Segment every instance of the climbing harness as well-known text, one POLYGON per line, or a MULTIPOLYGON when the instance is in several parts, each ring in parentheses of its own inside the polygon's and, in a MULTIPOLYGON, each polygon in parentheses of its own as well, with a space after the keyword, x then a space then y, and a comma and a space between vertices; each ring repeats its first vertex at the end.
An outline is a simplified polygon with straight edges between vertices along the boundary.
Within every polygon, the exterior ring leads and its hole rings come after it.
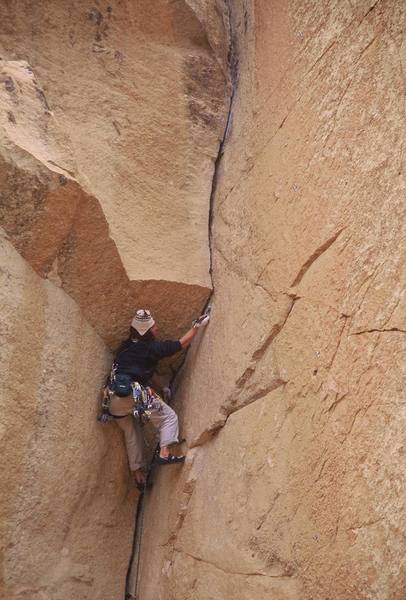
POLYGON ((138 420, 141 425, 146 423, 151 419, 152 410, 159 408, 160 404, 160 399, 157 393, 149 386, 145 387, 136 381, 132 381, 128 375, 117 372, 117 364, 113 363, 110 375, 104 388, 101 406, 101 413, 98 417, 99 422, 106 423, 118 418, 124 418, 121 416, 115 416, 110 413, 110 406, 112 398, 116 393, 119 396, 126 396, 132 394, 134 404, 132 410, 133 417, 138 420))

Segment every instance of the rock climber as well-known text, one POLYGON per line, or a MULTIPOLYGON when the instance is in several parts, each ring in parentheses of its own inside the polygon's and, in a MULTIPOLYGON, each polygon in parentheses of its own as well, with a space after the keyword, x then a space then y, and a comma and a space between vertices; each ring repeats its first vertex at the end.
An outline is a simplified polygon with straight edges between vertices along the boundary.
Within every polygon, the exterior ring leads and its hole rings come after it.
MULTIPOLYGON (((178 340, 159 340, 155 338, 158 328, 150 311, 146 309, 139 309, 136 313, 131 323, 129 336, 121 345, 116 353, 114 364, 117 374, 128 376, 143 386, 148 386, 160 359, 172 356, 189 345, 200 327, 207 325, 209 321, 209 315, 203 315, 196 320, 191 328, 178 340)), ((140 423, 133 415, 134 399, 131 393, 125 396, 115 393, 111 398, 109 405, 109 412, 124 433, 129 465, 138 489, 142 490, 146 480, 143 441, 143 436, 140 423)), ((161 465, 175 464, 184 461, 186 457, 172 455, 169 450, 169 446, 178 442, 179 431, 177 415, 169 405, 162 401, 153 389, 154 398, 152 407, 149 413, 149 420, 159 430, 160 438, 160 448, 155 457, 155 461, 161 465)))

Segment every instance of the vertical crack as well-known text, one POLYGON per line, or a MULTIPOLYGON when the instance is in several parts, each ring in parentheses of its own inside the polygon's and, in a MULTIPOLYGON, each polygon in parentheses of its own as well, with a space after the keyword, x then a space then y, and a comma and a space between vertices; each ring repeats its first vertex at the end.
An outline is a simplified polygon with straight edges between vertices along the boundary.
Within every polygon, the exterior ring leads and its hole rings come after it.
MULTIPOLYGON (((227 115, 223 135, 220 141, 218 153, 215 160, 209 204, 208 231, 208 238, 210 261, 209 271, 212 285, 212 291, 205 308, 208 306, 214 292, 214 285, 212 273, 212 244, 213 210, 215 197, 216 195, 221 161, 231 128, 232 124, 232 116, 237 83, 237 70, 238 64, 233 23, 232 4, 231 0, 225 0, 228 14, 229 38, 228 67, 230 86, 230 94, 227 115)), ((143 493, 139 496, 137 504, 134 531, 133 544, 126 577, 124 600, 134 600, 138 599, 138 584, 140 553, 145 506, 145 494, 143 493), (134 585, 131 581, 134 572, 134 585)), ((186 354, 178 370, 173 376, 172 382, 180 372, 185 362, 186 354)))
POLYGON ((232 120, 235 96, 237 87, 238 71, 238 62, 235 39, 235 34, 233 24, 233 19, 232 4, 231 0, 225 0, 228 11, 229 27, 229 40, 228 67, 230 86, 230 94, 227 117, 223 135, 220 141, 218 153, 215 160, 209 204, 208 237, 210 260, 210 266, 209 270, 212 286, 212 292, 208 301, 209 303, 214 292, 213 269, 212 234, 214 210, 214 202, 217 190, 218 181, 221 162, 232 125, 232 120))

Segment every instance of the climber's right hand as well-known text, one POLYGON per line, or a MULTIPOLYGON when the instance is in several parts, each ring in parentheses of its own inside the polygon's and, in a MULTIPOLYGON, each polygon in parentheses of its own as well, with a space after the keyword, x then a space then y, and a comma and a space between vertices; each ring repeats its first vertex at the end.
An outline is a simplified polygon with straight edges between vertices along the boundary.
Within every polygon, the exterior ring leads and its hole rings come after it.
POLYGON ((203 314, 193 323, 193 327, 195 328, 199 328, 207 325, 210 319, 210 316, 207 314, 203 314))

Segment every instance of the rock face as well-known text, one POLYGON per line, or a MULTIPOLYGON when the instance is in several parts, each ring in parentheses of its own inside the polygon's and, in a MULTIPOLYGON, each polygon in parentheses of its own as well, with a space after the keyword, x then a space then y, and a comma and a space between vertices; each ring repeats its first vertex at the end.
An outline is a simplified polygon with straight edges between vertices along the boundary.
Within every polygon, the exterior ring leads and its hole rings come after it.
POLYGON ((402 170, 401 140, 404 136, 404 45, 405 5, 400 1, 317 2, 243 1, 233 2, 233 25, 239 74, 233 109, 233 125, 221 164, 213 216, 213 272, 215 291, 211 324, 190 353, 178 385, 176 405, 182 419, 182 431, 190 447, 185 468, 159 474, 156 485, 148 498, 141 557, 140 596, 145 600, 248 600, 270 598, 277 600, 346 599, 402 600, 406 586, 404 542, 405 519, 404 376, 400 367, 404 356, 405 308, 402 293, 402 255, 401 234, 405 188, 402 170))
POLYGON ((56 280, 78 302, 84 315, 108 344, 115 346, 125 333, 135 306, 147 303, 155 312, 164 334, 177 335, 202 308, 211 289, 207 225, 213 167, 224 126, 228 97, 226 66, 228 19, 223 2, 154 2, 109 2, 55 1, 37 4, 23 0, 0 6, 1 91, 2 153, 2 191, 8 198, 2 200, 2 224, 20 252, 40 275, 56 280))
POLYGON ((208 226, 213 167, 224 128, 229 96, 227 72, 228 12, 221 1, 145 2, 51 0, 42 4, 24 0, 0 4, 0 145, 1 307, 0 328, 2 392, 1 447, 6 473, 1 474, 1 548, 3 568, 0 596, 5 599, 60 600, 69 598, 100 600, 122 598, 132 542, 136 495, 129 481, 121 436, 114 425, 103 427, 96 422, 99 391, 111 362, 111 350, 126 334, 135 309, 147 305, 154 311, 163 336, 178 336, 199 313, 210 293, 208 226))
POLYGON ((2 574, 0 597, 5 599, 60 600, 67 597, 84 598, 122 597, 124 593, 125 573, 130 551, 135 495, 128 482, 127 467, 118 430, 104 429, 96 423, 96 400, 101 381, 111 360, 103 342, 82 316, 76 304, 60 289, 36 274, 2 235, 0 258, 0 290, 2 313, 0 332, 1 355, 0 372, 2 382, 1 399, 1 448, 4 468, 1 475, 0 548, 2 559, 2 574), (107 581, 102 573, 111 571, 107 581))
POLYGON ((235 78, 231 126, 216 178, 211 240, 214 293, 212 322, 193 345, 177 382, 176 404, 188 450, 186 464, 158 470, 153 489, 147 494, 138 590, 141 600, 403 600, 406 587, 404 540, 405 520, 404 378, 401 369, 405 336, 401 233, 404 191, 401 146, 404 129, 404 3, 400 0, 288 0, 196 0, 31 2, 20 0, 0 5, 0 123, 1 297, 2 457, 8 471, 1 477, 1 546, 4 568, 1 596, 8 600, 122 599, 131 544, 135 501, 118 430, 96 424, 97 394, 111 359, 110 349, 123 337, 136 305, 150 305, 162 325, 162 334, 178 335, 210 295, 208 224, 214 163, 227 119, 230 71, 235 78), (234 46, 229 54, 230 24, 234 46))

